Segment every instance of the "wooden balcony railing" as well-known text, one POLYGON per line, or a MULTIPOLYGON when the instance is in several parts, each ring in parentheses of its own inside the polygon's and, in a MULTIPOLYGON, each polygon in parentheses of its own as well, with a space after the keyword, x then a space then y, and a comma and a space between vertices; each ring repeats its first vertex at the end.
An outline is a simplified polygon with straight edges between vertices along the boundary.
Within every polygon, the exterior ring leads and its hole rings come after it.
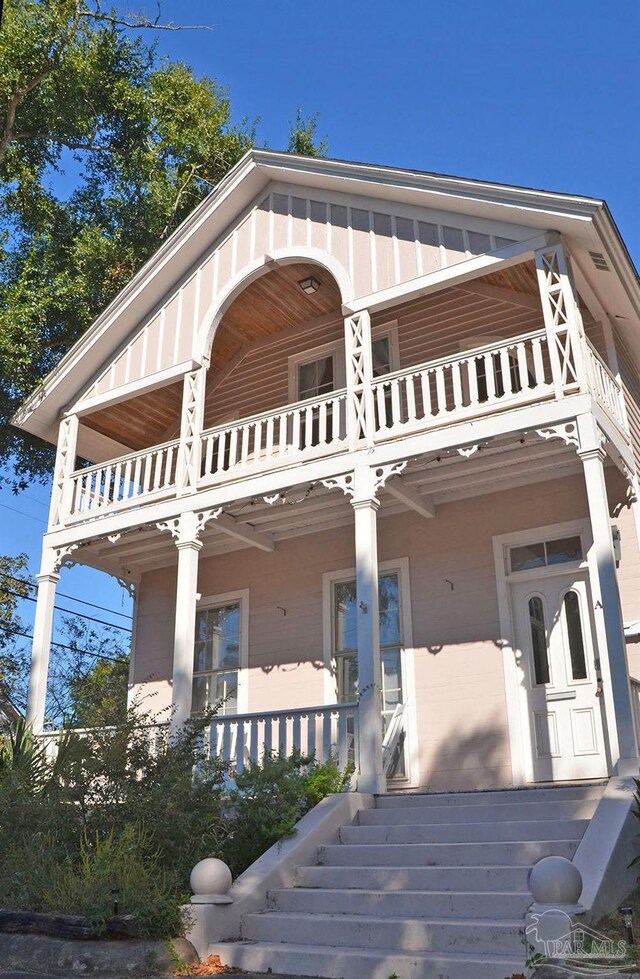
MULTIPOLYGON (((241 773, 247 764, 261 761, 266 753, 289 757, 296 751, 324 763, 332 757, 343 771, 349 763, 357 767, 358 735, 358 708, 355 702, 259 713, 216 715, 205 733, 205 751, 213 758, 217 758, 229 764, 234 771, 241 773)), ((155 725, 145 725, 137 730, 144 735, 153 754, 169 736, 168 722, 155 725)), ((43 732, 39 737, 46 747, 46 754, 50 761, 55 760, 62 731, 43 732)), ((95 729, 75 729, 77 736, 90 738, 95 729)), ((102 728, 99 734, 108 736, 115 728, 102 728)))
MULTIPOLYGON (((373 443, 557 398, 588 389, 621 429, 625 429, 623 398, 619 383, 587 340, 580 345, 584 368, 578 366, 570 337, 550 348, 546 331, 541 330, 398 371, 376 379, 365 402, 373 443)), ((201 435, 200 462, 191 491, 294 465, 299 462, 346 452, 359 436, 349 432, 348 391, 338 390, 324 396, 206 430, 201 435)), ((179 439, 72 473, 64 487, 62 505, 63 525, 175 496, 179 439)))

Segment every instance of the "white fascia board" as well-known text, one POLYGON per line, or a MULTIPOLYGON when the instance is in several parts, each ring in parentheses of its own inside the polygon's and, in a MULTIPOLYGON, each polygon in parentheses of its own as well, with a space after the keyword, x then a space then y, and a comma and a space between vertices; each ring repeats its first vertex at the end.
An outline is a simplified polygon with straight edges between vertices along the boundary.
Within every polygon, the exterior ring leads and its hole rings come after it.
MULTIPOLYGON (((254 160, 275 180, 297 183, 312 182, 313 186, 393 200, 473 214, 485 211, 481 216, 495 217, 496 205, 542 216, 536 226, 549 227, 549 216, 565 216, 589 221, 603 205, 602 200, 432 173, 344 161, 302 157, 260 150, 254 152, 254 160)), ((530 224, 529 217, 521 223, 530 224)))
POLYGON ((211 194, 201 202, 134 277, 16 412, 11 424, 48 439, 57 428, 58 413, 171 286, 191 268, 205 249, 272 180, 416 205, 526 225, 591 240, 596 220, 604 250, 610 255, 636 306, 640 312, 640 290, 630 260, 605 204, 600 200, 435 174, 253 149, 248 151, 211 194))
POLYGON ((44 438, 57 429, 58 413, 91 376, 98 370, 112 351, 117 348, 173 283, 188 271, 210 242, 216 239, 233 219, 267 184, 269 180, 256 168, 249 151, 211 193, 203 200, 129 282, 22 405, 10 422, 16 426, 44 438), (44 417, 37 420, 32 417, 35 412, 44 417))

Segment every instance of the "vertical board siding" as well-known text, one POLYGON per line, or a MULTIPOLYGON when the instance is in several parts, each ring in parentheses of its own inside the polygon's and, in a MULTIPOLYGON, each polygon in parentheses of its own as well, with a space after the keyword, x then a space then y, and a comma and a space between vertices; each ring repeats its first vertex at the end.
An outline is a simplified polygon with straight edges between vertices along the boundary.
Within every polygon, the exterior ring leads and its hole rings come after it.
POLYGON ((268 195, 247 214, 204 256, 200 265, 132 335, 128 342, 82 397, 87 400, 201 354, 196 339, 206 328, 216 297, 222 294, 231 280, 264 255, 281 248, 313 247, 325 252, 342 264, 352 281, 356 297, 383 289, 502 246, 514 240, 492 234, 489 221, 485 232, 424 221, 425 211, 417 207, 415 218, 393 213, 393 205, 386 211, 315 199, 312 191, 305 194, 298 188, 295 193, 275 192, 268 195), (148 354, 143 359, 136 350, 144 347, 148 354))

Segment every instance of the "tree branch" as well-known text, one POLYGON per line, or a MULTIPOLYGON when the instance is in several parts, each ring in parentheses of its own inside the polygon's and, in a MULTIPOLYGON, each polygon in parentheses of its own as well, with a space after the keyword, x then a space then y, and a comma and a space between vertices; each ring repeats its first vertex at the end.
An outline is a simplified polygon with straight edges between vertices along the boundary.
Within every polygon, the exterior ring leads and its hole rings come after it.
POLYGON ((16 141, 24 140, 29 141, 43 140, 64 146, 71 150, 95 152, 118 152, 118 147, 113 144, 103 144, 92 142, 85 142, 72 140, 61 136, 56 136, 49 134, 43 134, 26 132, 22 131, 14 134, 12 138, 16 141))
POLYGON ((122 19, 111 14, 105 14, 98 9, 95 11, 88 10, 80 11, 79 16, 89 18, 94 20, 108 23, 114 26, 124 27, 130 29, 145 29, 171 31, 194 30, 214 30, 213 26, 209 25, 177 25, 171 22, 164 24, 159 23, 158 18, 152 20, 142 14, 134 16, 132 20, 122 19))
POLYGON ((13 131, 18 107, 25 97, 51 74, 55 68, 63 51, 69 42, 72 34, 77 27, 79 12, 77 8, 66 35, 61 38, 57 48, 49 55, 44 65, 25 85, 18 89, 8 100, 6 117, 3 132, 0 138, 0 163, 2 163, 8 148, 14 137, 13 131))
POLYGON ((180 201, 189 184, 198 171, 201 167, 201 164, 193 164, 190 169, 185 179, 179 189, 174 201, 174 203, 166 224, 160 236, 162 241, 170 229, 171 223, 177 212, 180 201))

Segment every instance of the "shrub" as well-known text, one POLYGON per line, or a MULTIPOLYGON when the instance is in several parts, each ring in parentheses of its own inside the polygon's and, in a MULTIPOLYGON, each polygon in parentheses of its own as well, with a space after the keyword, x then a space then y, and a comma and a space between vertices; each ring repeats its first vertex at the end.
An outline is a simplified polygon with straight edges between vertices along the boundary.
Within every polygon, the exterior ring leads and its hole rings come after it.
POLYGON ((341 773, 334 760, 320 763, 297 752, 287 759, 274 754, 266 754, 260 764, 250 764, 235 778, 236 788, 229 793, 233 816, 228 824, 229 832, 224 842, 222 857, 229 865, 234 877, 241 873, 273 844, 293 833, 296 822, 327 794, 344 791, 348 787, 351 771, 341 773))
POLYGON ((23 727, 0 750, 0 906, 38 911, 81 914, 101 923, 111 914, 114 887, 118 889, 119 912, 136 915, 141 937, 168 937, 180 934, 184 926, 180 908, 189 898, 189 872, 202 857, 218 856, 229 864, 235 877, 275 842, 291 834, 298 819, 328 793, 342 791, 347 785, 350 773, 341 773, 333 760, 322 765, 298 753, 287 759, 267 754, 261 765, 251 765, 231 783, 227 766, 207 758, 203 732, 210 718, 193 721, 176 740, 161 736, 150 738, 150 727, 142 727, 139 708, 132 709, 123 723, 111 729, 65 738, 55 764, 48 761, 39 742, 23 727))
POLYGON ((82 839, 78 859, 67 858, 53 878, 43 900, 43 910, 56 912, 64 907, 66 913, 90 917, 101 930, 106 920, 113 914, 114 901, 117 900, 119 914, 132 914, 136 916, 137 934, 142 938, 162 938, 183 934, 184 921, 170 877, 161 865, 149 835, 139 827, 127 826, 117 837, 113 832, 104 837, 91 840, 86 836, 82 839))

